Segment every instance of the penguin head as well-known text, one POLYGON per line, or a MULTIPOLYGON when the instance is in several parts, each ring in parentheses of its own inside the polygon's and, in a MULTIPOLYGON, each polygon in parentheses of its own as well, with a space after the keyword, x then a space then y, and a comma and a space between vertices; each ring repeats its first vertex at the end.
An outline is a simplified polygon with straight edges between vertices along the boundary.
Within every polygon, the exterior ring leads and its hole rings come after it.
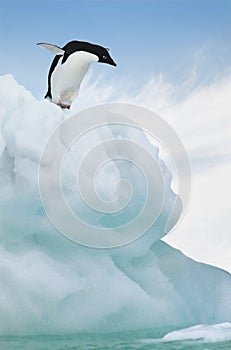
POLYGON ((117 66, 117 65, 114 61, 110 55, 109 50, 109 49, 103 47, 99 47, 97 51, 97 55, 99 59, 98 58, 98 62, 103 63, 109 64, 110 65, 117 66))
POLYGON ((63 63, 64 63, 71 54, 77 51, 81 51, 89 53, 94 55, 98 58, 98 62, 103 63, 109 64, 110 65, 117 66, 117 65, 114 61, 110 55, 109 50, 108 48, 103 47, 99 45, 88 43, 89 42, 78 41, 73 41, 69 42, 62 48, 56 45, 45 43, 40 43, 36 44, 47 49, 53 53, 57 55, 63 56, 62 64, 63 63))

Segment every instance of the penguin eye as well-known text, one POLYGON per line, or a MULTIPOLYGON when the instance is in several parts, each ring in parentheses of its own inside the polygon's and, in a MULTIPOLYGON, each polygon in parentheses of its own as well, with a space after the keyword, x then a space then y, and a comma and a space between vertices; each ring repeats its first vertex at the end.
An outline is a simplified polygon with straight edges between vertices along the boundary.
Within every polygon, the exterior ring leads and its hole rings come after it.
POLYGON ((103 56, 103 59, 106 60, 107 58, 107 56, 103 56))

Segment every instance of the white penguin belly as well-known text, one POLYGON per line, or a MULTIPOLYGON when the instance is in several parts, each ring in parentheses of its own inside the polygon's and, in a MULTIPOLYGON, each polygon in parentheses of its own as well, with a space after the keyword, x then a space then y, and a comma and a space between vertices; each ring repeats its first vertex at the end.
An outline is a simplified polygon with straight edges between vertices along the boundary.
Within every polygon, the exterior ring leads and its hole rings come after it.
POLYGON ((63 101, 67 101, 71 103, 78 94, 80 85, 89 67, 92 62, 97 62, 98 58, 96 55, 81 51, 79 51, 70 55, 67 59, 65 63, 61 64, 62 60, 62 56, 60 59, 51 76, 51 88, 52 98, 53 102, 57 103, 63 101))

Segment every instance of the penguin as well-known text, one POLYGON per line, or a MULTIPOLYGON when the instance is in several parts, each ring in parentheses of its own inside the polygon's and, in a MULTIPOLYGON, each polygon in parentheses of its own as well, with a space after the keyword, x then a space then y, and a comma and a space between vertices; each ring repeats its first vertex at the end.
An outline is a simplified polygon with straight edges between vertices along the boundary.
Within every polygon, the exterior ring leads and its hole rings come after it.
POLYGON ((116 67, 117 65, 109 54, 109 49, 92 43, 74 40, 69 42, 64 46, 62 48, 56 45, 45 43, 38 43, 36 44, 48 50, 56 55, 51 65, 48 75, 48 89, 46 94, 44 97, 64 109, 70 109, 72 102, 78 95, 81 83, 91 63, 96 62, 105 63, 116 67))

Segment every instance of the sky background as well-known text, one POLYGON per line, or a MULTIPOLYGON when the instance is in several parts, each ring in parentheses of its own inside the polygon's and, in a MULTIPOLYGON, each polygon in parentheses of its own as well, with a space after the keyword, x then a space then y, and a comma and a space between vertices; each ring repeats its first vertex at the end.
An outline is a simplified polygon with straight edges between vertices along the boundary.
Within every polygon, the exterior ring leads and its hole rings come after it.
POLYGON ((231 271, 231 226, 230 222, 231 172, 231 30, 231 0, 180 0, 126 1, 0 1, 0 30, 1 34, 0 67, 0 75, 11 73, 19 83, 31 91, 40 100, 46 91, 47 72, 53 58, 51 53, 37 46, 36 42, 47 42, 62 46, 69 41, 75 39, 87 41, 109 47, 112 57, 119 64, 117 68, 101 64, 95 64, 73 107, 73 112, 79 108, 112 101, 135 103, 146 107, 158 113, 172 125, 184 143, 191 163, 193 175, 193 184, 190 205, 184 219, 177 229, 168 237, 168 241, 196 260, 207 262, 231 271))
POLYGON ((117 68, 99 65, 95 67, 95 74, 108 77, 112 80, 124 77, 133 83, 134 89, 138 86, 161 72, 166 78, 172 81, 180 81, 195 64, 200 72, 200 79, 209 80, 218 74, 224 73, 229 65, 231 54, 230 26, 231 20, 231 0, 182 0, 122 1, 24 1, 0 0, 0 29, 1 35, 0 74, 12 73, 18 82, 30 89, 37 97, 42 97, 46 89, 46 78, 48 69, 52 59, 52 55, 36 46, 36 42, 44 42, 53 43, 61 46, 70 40, 77 39, 100 44, 106 47, 110 47, 112 56, 118 64, 117 68))

